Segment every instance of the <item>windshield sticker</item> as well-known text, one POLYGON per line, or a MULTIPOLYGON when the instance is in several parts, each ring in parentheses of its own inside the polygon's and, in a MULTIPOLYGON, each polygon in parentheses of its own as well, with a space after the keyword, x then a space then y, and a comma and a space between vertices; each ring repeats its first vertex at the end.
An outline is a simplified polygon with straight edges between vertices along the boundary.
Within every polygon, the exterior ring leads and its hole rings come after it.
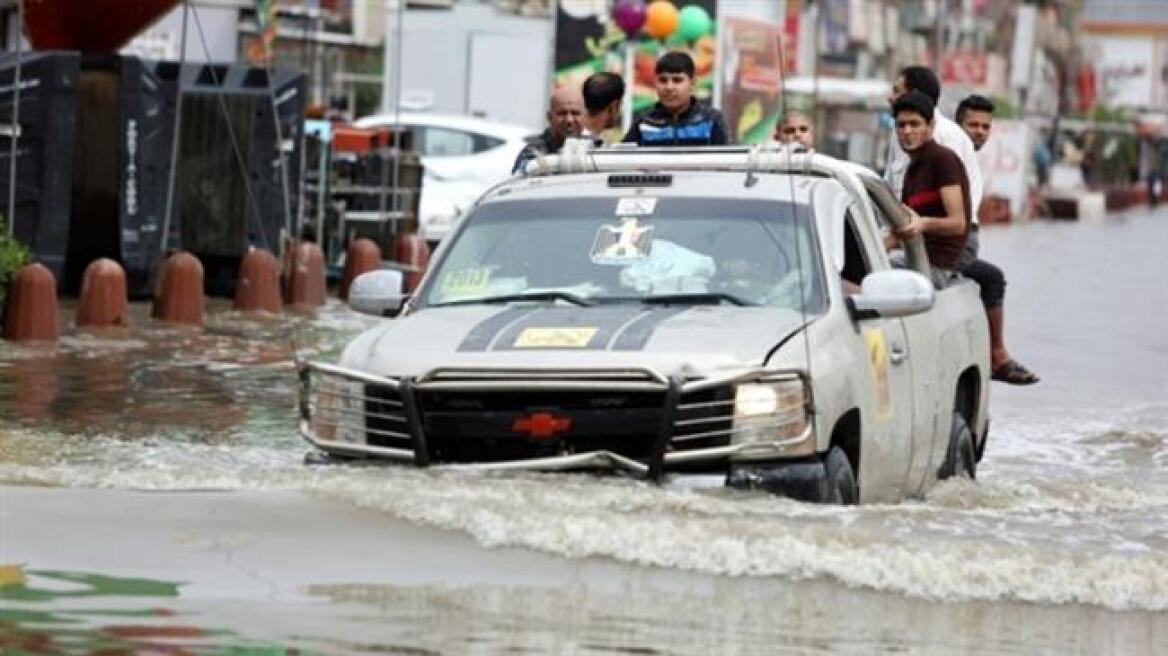
POLYGON ((883 332, 877 329, 864 331, 863 336, 867 346, 870 376, 875 398, 876 416, 881 420, 888 420, 891 416, 891 408, 888 370, 889 366, 889 355, 883 332))
POLYGON ((621 226, 602 225, 598 231, 591 252, 591 259, 596 265, 625 266, 648 258, 652 245, 653 225, 639 225, 637 217, 621 217, 621 226))
POLYGON ((586 348, 599 329, 596 327, 589 327, 585 328, 525 328, 517 337, 514 343, 514 348, 586 348))
POLYGON ((655 211, 657 198, 633 197, 619 198, 615 212, 616 216, 643 216, 652 215, 655 211))
POLYGON ((469 267, 448 272, 443 275, 440 285, 442 295, 459 295, 480 292, 488 288, 491 277, 491 269, 486 267, 469 267))

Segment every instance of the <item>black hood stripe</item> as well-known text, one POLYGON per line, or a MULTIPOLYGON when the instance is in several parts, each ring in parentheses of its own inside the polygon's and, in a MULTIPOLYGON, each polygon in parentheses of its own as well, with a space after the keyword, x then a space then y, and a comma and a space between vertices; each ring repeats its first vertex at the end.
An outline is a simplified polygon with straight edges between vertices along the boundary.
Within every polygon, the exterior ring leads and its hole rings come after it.
POLYGON ((457 348, 459 352, 480 352, 488 350, 500 332, 513 323, 525 316, 535 312, 537 308, 531 307, 512 306, 483 320, 472 328, 457 348))
POLYGON ((634 321, 626 325, 624 329, 617 335, 610 348, 615 351, 639 351, 643 349, 658 327, 664 322, 682 312, 685 308, 664 307, 653 309, 644 313, 634 321))
POLYGON ((516 348, 515 343, 523 332, 528 329, 583 328, 595 328, 596 332, 585 346, 577 348, 563 347, 549 350, 601 350, 632 351, 643 350, 658 327, 664 322, 682 312, 685 308, 650 307, 629 304, 600 307, 576 308, 554 307, 510 307, 481 321, 470 330, 458 347, 458 352, 483 352, 491 350, 534 350, 528 347, 516 348))

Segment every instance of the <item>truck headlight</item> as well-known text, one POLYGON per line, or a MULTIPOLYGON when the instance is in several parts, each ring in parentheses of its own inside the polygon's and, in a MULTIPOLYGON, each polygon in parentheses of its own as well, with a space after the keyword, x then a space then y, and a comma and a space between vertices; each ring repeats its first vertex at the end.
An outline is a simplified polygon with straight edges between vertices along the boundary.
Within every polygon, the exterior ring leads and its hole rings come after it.
POLYGON ((325 441, 346 442, 356 444, 364 444, 364 425, 365 419, 364 396, 364 384, 358 381, 346 380, 336 376, 326 375, 318 375, 315 381, 315 386, 310 395, 310 420, 313 431, 317 438, 325 441))
POLYGON ((732 444, 756 444, 760 447, 757 457, 784 455, 793 455, 804 450, 799 438, 806 437, 809 422, 808 405, 808 394, 803 379, 792 378, 787 380, 739 384, 735 391, 732 444))

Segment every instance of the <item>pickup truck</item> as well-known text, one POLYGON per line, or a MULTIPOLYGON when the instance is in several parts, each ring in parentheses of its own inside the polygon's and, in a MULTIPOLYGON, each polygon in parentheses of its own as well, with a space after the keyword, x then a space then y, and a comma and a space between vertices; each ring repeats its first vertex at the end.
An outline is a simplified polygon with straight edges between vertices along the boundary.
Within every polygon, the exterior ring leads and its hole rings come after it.
POLYGON ((841 503, 880 502, 921 495, 940 478, 973 475, 988 435, 988 335, 976 283, 962 280, 936 291, 920 239, 905 245, 908 268, 893 268, 883 247, 882 226, 907 221, 899 204, 875 173, 853 164, 776 145, 687 149, 599 148, 570 144, 561 154, 531 162, 524 173, 489 190, 439 249, 415 293, 404 295, 400 271, 380 270, 359 276, 349 291, 354 309, 390 318, 349 342, 337 364, 301 361, 300 429, 319 460, 384 459, 425 467, 552 470, 614 470, 655 480, 691 472, 723 474, 730 487, 765 490, 802 500, 841 503))

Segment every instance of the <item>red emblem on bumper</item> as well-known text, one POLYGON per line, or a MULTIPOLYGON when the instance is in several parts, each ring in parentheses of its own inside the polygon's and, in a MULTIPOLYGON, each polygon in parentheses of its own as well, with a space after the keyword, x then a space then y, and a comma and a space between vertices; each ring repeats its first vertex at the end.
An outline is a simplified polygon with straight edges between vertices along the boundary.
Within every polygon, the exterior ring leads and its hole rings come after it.
POLYGON ((512 432, 527 433, 534 438, 549 438, 558 433, 565 432, 571 428, 572 422, 571 418, 557 417, 549 413, 535 413, 530 416, 516 419, 512 425, 512 432))

